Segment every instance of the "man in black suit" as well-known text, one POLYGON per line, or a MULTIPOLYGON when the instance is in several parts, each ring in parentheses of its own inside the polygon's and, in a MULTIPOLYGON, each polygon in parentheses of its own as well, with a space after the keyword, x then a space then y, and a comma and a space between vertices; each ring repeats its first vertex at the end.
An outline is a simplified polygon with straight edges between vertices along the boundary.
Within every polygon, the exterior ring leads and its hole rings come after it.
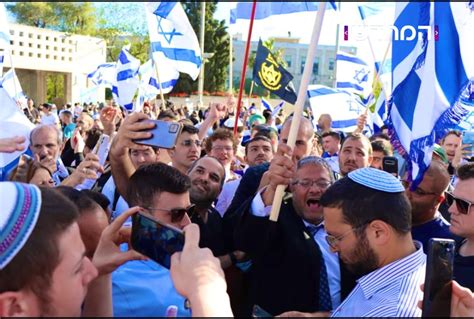
POLYGON ((269 184, 242 205, 243 213, 235 233, 235 245, 250 255, 253 264, 250 294, 251 302, 258 305, 273 315, 296 309, 303 312, 314 311, 329 311, 336 308, 355 285, 355 280, 340 263, 337 254, 333 253, 325 239, 322 208, 319 204, 319 199, 325 191, 335 180, 330 168, 323 159, 313 156, 304 157, 295 165, 291 158, 286 155, 291 155, 290 148, 285 144, 280 144, 278 150, 266 175, 269 184), (289 185, 292 198, 285 196, 277 223, 268 220, 276 188, 278 184, 289 185))

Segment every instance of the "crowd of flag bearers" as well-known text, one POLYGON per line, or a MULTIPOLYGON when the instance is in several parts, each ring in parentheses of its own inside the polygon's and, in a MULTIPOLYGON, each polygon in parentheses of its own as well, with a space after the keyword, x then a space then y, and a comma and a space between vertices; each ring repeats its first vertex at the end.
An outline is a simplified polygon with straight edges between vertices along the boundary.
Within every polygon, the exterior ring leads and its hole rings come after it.
MULTIPOLYGON (((151 59, 142 65, 124 46, 116 62, 101 64, 88 76, 97 85, 111 88, 114 99, 105 103, 43 104, 26 97, 12 67, 0 80, 0 316, 75 316, 118 317, 151 316, 361 317, 474 316, 474 143, 470 123, 474 104, 474 69, 468 59, 474 53, 468 37, 473 27, 471 3, 396 3, 394 25, 401 29, 407 20, 414 26, 434 26, 442 32, 434 39, 428 37, 429 28, 420 28, 419 36, 411 41, 392 40, 386 52, 391 52, 391 85, 384 84, 386 56, 374 71, 361 58, 337 51, 337 77, 334 88, 309 83, 309 75, 327 4, 277 3, 239 3, 232 13, 232 24, 238 19, 264 19, 268 16, 301 11, 318 11, 300 89, 292 85, 293 77, 259 40, 252 80, 279 98, 280 103, 261 97, 261 105, 249 105, 247 99, 229 94, 223 103, 213 99, 208 105, 176 104, 163 97, 173 89, 181 72, 197 79, 203 61, 197 38, 179 2, 145 3, 151 46, 151 59), (375 83, 382 83, 382 90, 374 94, 375 83)), ((361 7, 362 20, 375 12, 361 7)))

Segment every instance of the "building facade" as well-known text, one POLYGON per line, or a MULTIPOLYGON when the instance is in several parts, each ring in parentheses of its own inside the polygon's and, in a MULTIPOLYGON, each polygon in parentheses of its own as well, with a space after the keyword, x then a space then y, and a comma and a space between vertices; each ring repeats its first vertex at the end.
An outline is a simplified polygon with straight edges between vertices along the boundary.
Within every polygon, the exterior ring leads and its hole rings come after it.
MULTIPOLYGON (((282 49, 284 59, 287 65, 286 69, 294 76, 293 83, 297 92, 300 85, 309 45, 299 43, 299 38, 274 38, 274 45, 275 49, 282 49)), ((320 84, 333 87, 335 80, 335 46, 322 45, 318 45, 317 52, 312 69, 310 84, 320 84)), ((238 86, 241 77, 243 60, 245 52, 246 41, 243 41, 241 35, 238 34, 233 36, 233 53, 234 57, 233 66, 233 78, 234 87, 238 86)), ((341 46, 338 50, 356 55, 357 48, 353 47, 341 46)), ((251 54, 255 54, 258 46, 258 42, 252 42, 250 49, 251 54)), ((246 78, 251 79, 253 70, 247 67, 246 78)))
POLYGON ((60 106, 68 102, 74 102, 104 101, 105 95, 105 89, 97 87, 87 78, 87 74, 96 69, 98 65, 106 62, 106 41, 102 39, 88 36, 77 35, 40 28, 18 24, 10 23, 10 46, 11 58, 6 51, 4 65, 4 73, 10 68, 12 63, 25 95, 32 98, 36 103, 52 102, 60 106), (47 101, 47 87, 59 87, 60 89, 55 96, 55 100, 47 101), (51 81, 61 82, 61 85, 53 83, 51 81))

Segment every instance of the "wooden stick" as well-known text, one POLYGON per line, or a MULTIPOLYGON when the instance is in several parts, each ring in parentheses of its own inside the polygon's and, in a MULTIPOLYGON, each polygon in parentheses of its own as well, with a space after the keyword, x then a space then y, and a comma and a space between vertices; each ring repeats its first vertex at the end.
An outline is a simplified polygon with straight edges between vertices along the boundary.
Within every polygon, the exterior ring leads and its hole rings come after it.
MULTIPOLYGON (((319 2, 318 10, 313 29, 311 40, 309 47, 301 82, 295 107, 294 114, 291 125, 287 145, 293 149, 295 144, 296 139, 299 128, 305 100, 307 93, 307 89, 309 84, 314 60, 317 50, 317 45, 319 41, 326 6, 326 2, 319 2)), ((271 221, 277 222, 282 200, 286 186, 284 185, 278 185, 273 201, 270 216, 271 221)))
POLYGON ((250 22, 248 35, 243 63, 239 92, 237 104, 237 109, 235 117, 236 118, 234 126, 234 136, 237 136, 238 119, 239 119, 241 107, 242 98, 242 94, 244 89, 246 69, 247 69, 249 50, 251 42, 251 38, 256 9, 257 1, 255 0, 253 2, 250 22))
POLYGON ((250 89, 248 97, 247 104, 250 105, 250 101, 253 91, 254 86, 254 82, 252 79, 250 89))
POLYGON ((157 74, 157 78, 159 86, 160 91, 160 95, 163 107, 164 108, 166 108, 166 105, 164 96, 162 88, 162 84, 160 78, 158 65, 154 59, 153 58, 153 54, 152 56, 153 62, 155 66, 155 69, 157 74))

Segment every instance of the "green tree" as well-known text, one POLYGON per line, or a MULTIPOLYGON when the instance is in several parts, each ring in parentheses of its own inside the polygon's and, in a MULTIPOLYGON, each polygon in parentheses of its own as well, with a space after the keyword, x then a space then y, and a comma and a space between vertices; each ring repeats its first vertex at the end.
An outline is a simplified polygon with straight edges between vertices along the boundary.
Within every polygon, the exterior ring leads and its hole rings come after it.
MULTIPOLYGON (((217 8, 217 1, 206 2, 206 10, 205 37, 204 48, 205 52, 215 54, 205 63, 204 84, 204 90, 210 92, 224 91, 227 83, 229 59, 229 50, 230 40, 224 20, 220 21, 213 18, 215 12, 217 8)), ((201 2, 182 2, 183 7, 194 30, 199 39, 200 30, 201 2)), ((198 89, 198 80, 194 81, 186 74, 181 74, 178 82, 173 92, 185 92, 189 93, 198 89)))

